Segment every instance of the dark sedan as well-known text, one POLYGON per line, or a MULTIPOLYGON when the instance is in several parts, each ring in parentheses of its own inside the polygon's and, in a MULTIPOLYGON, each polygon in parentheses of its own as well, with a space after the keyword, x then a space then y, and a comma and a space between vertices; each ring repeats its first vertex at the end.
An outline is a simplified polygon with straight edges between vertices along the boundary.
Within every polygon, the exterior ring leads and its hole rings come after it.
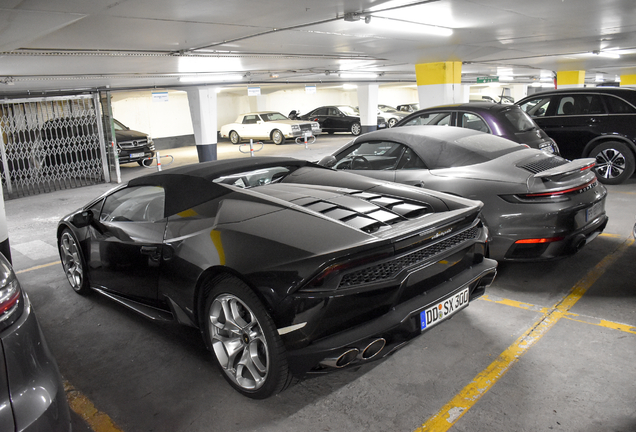
POLYGON ((350 173, 337 172, 309 162, 286 158, 247 158, 202 163, 154 173, 112 190, 62 219, 57 232, 62 265, 72 288, 80 294, 97 291, 154 319, 172 320, 198 328, 227 380, 240 393, 253 398, 264 398, 283 390, 296 378, 311 373, 322 373, 379 359, 461 309, 484 292, 495 276, 496 262, 485 257, 487 232, 480 219, 481 203, 408 186, 387 183, 350 173))
MULTIPOLYGON (((362 131, 360 113, 357 108, 345 105, 339 105, 337 106, 325 106, 317 108, 306 114, 299 117, 300 119, 305 120, 318 121, 323 132, 331 133, 338 132, 348 132, 357 137, 362 131)), ((386 121, 383 117, 377 116, 377 128, 380 129, 388 127, 386 121)))
POLYGON ((71 428, 70 414, 67 400, 57 365, 44 339, 33 309, 27 294, 23 291, 9 262, 0 253, 0 431, 32 431, 69 432, 71 428))
POLYGON ((573 254, 603 231, 607 222, 605 210, 606 189, 599 183, 593 171, 594 159, 579 159, 571 161, 488 134, 458 127, 412 126, 368 133, 354 140, 330 156, 326 157, 319 163, 340 170, 350 170, 379 179, 420 186, 468 198, 481 200, 485 204, 483 214, 492 238, 489 244, 490 256, 496 259, 524 261, 553 259, 573 254))
POLYGON ((505 104, 496 104, 485 102, 471 102, 471 103, 448 105, 428 108, 415 112, 398 122, 395 126, 431 125, 446 126, 456 126, 480 131, 499 136, 530 147, 542 150, 548 153, 559 154, 559 149, 555 142, 522 110, 515 105, 505 104))

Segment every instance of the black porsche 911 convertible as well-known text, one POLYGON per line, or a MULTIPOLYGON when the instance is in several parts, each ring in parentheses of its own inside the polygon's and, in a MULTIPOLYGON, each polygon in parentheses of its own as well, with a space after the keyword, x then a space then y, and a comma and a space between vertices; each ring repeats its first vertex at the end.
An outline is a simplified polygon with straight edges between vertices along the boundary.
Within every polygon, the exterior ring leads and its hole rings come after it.
POLYGON ((95 290, 153 319, 172 320, 199 328, 226 380, 240 393, 253 398, 265 398, 285 389, 292 381, 309 373, 322 373, 385 357, 401 345, 462 309, 483 293, 495 276, 497 263, 485 257, 487 232, 480 218, 480 202, 328 169, 309 162, 286 158, 245 158, 202 163, 149 174, 114 189, 60 220, 57 236, 62 264, 72 288, 81 295, 95 290))

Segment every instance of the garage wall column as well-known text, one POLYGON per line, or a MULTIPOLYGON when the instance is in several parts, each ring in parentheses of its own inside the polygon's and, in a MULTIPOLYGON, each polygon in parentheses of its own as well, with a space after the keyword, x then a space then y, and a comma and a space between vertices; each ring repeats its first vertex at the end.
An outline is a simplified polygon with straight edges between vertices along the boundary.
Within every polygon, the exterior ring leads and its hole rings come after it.
POLYGON ((584 87, 585 71, 577 71, 557 71, 557 89, 575 88, 579 88, 584 87))
POLYGON ((217 98, 216 87, 206 86, 199 86, 186 89, 197 150, 199 162, 203 162, 217 160, 217 98))
POLYGON ((461 80, 461 62, 440 62, 436 63, 416 64, 415 68, 418 91, 420 109, 445 104, 458 103, 463 102, 461 80))
POLYGON ((620 87, 629 86, 633 87, 636 86, 636 74, 632 74, 630 75, 621 75, 620 80, 621 78, 620 87))
POLYGON ((362 84, 357 87, 358 102, 361 118, 361 133, 373 131, 377 129, 378 92, 379 86, 378 84, 362 84))

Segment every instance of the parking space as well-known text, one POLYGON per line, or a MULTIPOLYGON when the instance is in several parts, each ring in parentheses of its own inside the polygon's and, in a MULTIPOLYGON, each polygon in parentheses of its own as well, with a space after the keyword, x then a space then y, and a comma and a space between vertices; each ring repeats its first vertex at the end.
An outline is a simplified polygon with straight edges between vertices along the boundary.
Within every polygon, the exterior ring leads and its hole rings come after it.
MULTIPOLYGON (((39 321, 64 377, 73 388, 69 395, 77 399, 74 430, 115 431, 367 431, 526 431, 549 430, 560 431, 636 431, 634 348, 636 344, 636 250, 632 235, 636 206, 636 177, 621 185, 608 187, 607 210, 610 220, 605 232, 572 257, 549 263, 500 264, 498 277, 483 298, 381 362, 304 381, 265 401, 248 400, 230 388, 214 365, 198 331, 181 325, 152 322, 99 295, 79 296, 71 290, 57 258, 54 228, 61 217, 114 185, 105 184, 10 201, 5 204, 15 269, 35 308, 39 321)), ((350 140, 350 135, 321 136, 308 150, 303 145, 266 143, 257 156, 282 155, 317 160, 350 140)), ((164 152, 175 156, 175 165, 196 163, 196 149, 187 147, 164 152)), ((218 144, 219 159, 249 154, 238 154, 238 147, 225 142, 218 144)), ((124 181, 150 171, 134 164, 121 167, 124 181)))

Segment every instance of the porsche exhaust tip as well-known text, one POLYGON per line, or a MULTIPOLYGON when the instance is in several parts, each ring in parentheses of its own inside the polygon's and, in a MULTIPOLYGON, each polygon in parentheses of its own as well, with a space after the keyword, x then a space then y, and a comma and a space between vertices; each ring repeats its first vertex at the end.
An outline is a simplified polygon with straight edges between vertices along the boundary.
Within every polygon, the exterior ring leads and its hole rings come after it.
POLYGON ((360 350, 356 348, 347 349, 347 350, 337 357, 327 358, 320 362, 321 365, 336 368, 342 368, 352 363, 357 357, 360 352, 360 350))
POLYGON ((379 338, 374 340, 365 347, 359 355, 359 358, 363 360, 369 360, 377 356, 382 350, 386 344, 386 340, 383 338, 379 338))

